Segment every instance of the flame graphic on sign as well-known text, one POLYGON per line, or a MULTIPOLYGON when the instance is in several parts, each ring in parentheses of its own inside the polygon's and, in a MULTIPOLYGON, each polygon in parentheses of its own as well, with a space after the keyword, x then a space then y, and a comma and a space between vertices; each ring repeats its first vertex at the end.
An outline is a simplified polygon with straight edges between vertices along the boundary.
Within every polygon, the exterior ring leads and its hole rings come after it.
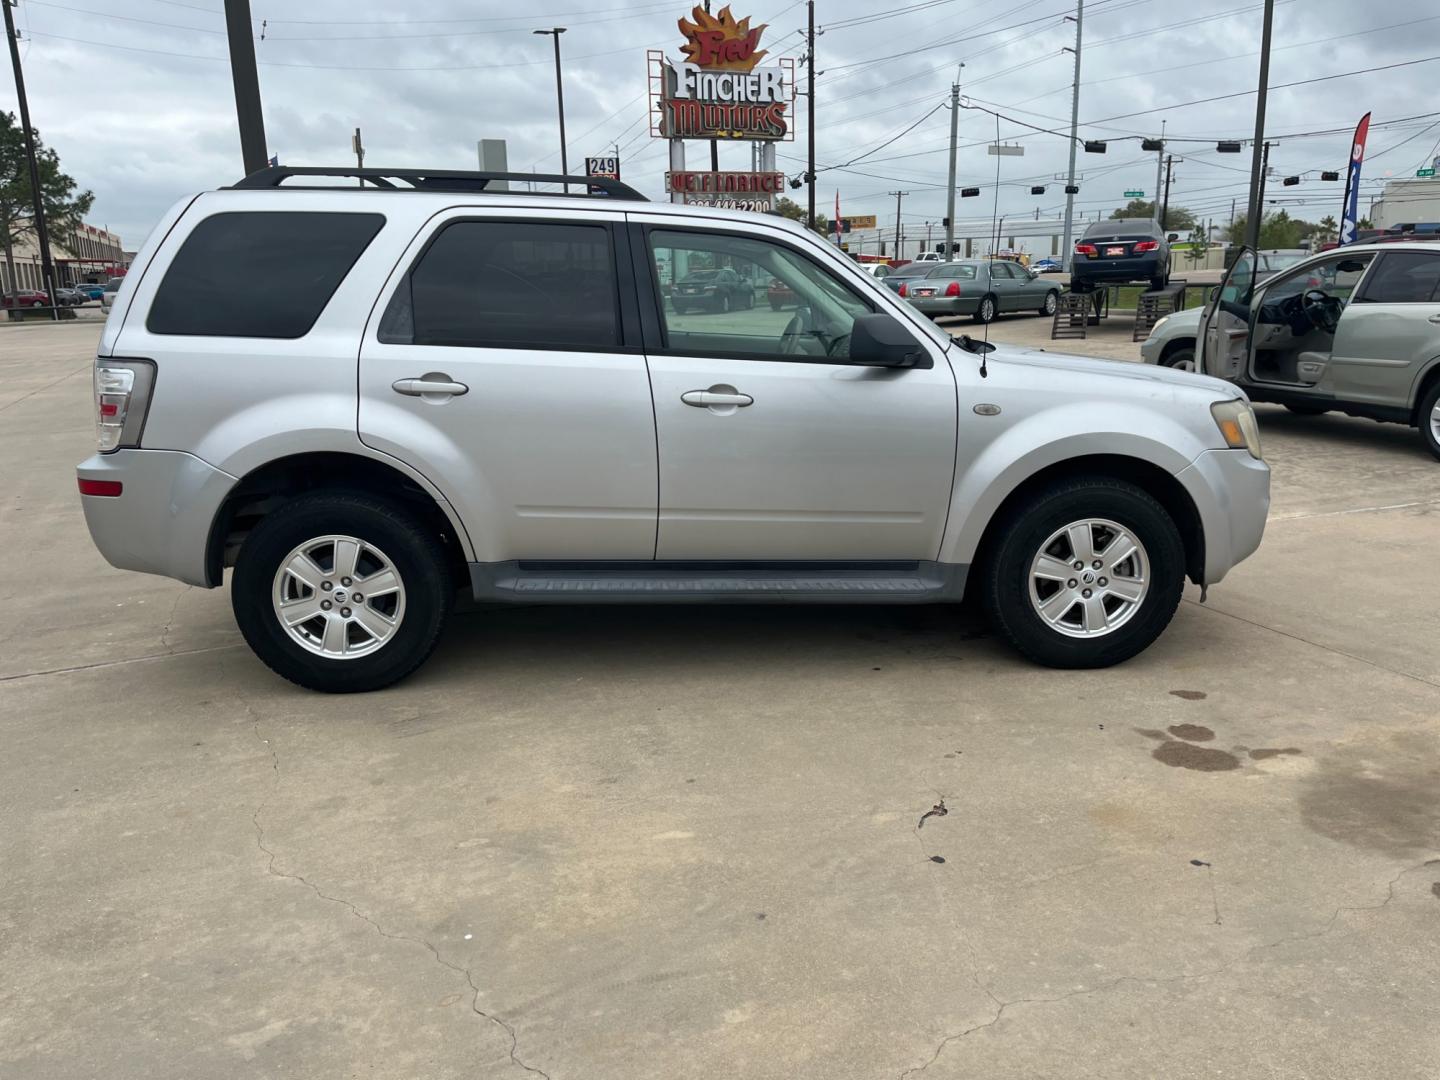
POLYGON ((678 22, 679 29, 688 41, 680 48, 689 62, 699 67, 715 70, 751 71, 768 52, 757 48, 761 33, 769 24, 763 24, 751 29, 749 16, 736 21, 727 4, 715 17, 698 5, 691 12, 692 22, 682 17, 678 22))

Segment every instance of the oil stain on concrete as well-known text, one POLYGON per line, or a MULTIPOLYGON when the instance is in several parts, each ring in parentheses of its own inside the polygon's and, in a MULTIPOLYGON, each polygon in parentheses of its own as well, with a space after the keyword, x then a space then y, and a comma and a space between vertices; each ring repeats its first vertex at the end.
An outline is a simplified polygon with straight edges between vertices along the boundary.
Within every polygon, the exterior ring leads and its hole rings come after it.
POLYGON ((1195 701, 1206 699, 1207 695, 1205 692, 1193 690, 1179 689, 1169 691, 1170 695, 1186 700, 1195 701))
POLYGON ((1303 823, 1315 832, 1340 842, 1404 858, 1434 851, 1440 832, 1440 739, 1416 731, 1374 737, 1362 745, 1351 745, 1321 759, 1316 769, 1306 777, 1299 804, 1303 823))

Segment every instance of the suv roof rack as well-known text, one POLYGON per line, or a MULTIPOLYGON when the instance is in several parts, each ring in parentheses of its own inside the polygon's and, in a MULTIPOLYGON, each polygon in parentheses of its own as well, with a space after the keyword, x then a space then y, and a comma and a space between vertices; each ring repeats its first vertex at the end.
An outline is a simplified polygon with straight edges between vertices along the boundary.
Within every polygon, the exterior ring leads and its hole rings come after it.
POLYGON ((591 196, 588 188, 597 188, 599 196, 638 201, 650 201, 631 187, 615 179, 597 176, 569 176, 557 174, 386 168, 271 166, 247 175, 232 185, 231 189, 272 189, 282 187, 329 187, 329 185, 285 185, 284 181, 293 177, 326 177, 359 179, 383 189, 458 192, 485 192, 492 181, 563 184, 580 185, 580 192, 517 192, 512 189, 508 194, 591 196))

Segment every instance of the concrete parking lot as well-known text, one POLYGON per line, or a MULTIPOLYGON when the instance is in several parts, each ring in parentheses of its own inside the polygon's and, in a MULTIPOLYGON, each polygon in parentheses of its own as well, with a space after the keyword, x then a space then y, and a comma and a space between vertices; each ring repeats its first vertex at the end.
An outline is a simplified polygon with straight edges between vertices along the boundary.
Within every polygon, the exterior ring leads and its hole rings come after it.
MULTIPOLYGON (((1261 421, 1276 497, 1264 546, 1201 603, 1191 588, 1169 632, 1145 654, 1112 671, 1053 672, 1023 663, 970 613, 941 608, 510 608, 458 616, 435 658, 410 682, 368 697, 320 697, 277 680, 240 643, 225 594, 110 569, 90 545, 72 471, 93 446, 90 370, 98 324, 0 326, 0 446, 7 486, 0 518, 0 816, 0 1076, 26 1080, 113 1077, 550 1077, 554 1080, 1135 1077, 1434 1078, 1440 1058, 1440 638, 1440 470, 1410 430, 1333 416, 1305 419, 1263 406, 1261 421)), ((1049 346, 1045 319, 1002 318, 991 338, 1049 346)), ((1052 347, 1134 358, 1136 346, 1110 336, 1052 347)))

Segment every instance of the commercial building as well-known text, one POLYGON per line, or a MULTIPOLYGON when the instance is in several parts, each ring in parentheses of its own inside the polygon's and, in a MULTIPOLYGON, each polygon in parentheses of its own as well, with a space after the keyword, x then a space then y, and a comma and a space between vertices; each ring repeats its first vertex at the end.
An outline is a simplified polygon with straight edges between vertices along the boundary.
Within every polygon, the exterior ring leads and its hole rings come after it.
MULTIPOLYGON (((51 255, 55 265, 58 285, 65 286, 82 281, 103 282, 110 277, 123 275, 130 262, 119 235, 102 228, 82 223, 74 231, 51 232, 51 255)), ((14 244, 8 261, 0 252, 0 285, 5 292, 14 289, 41 289, 43 285, 42 263, 38 244, 33 235, 27 235, 14 244), (15 280, 11 281, 9 264, 13 262, 15 280)))
POLYGON ((1387 181, 1382 196, 1373 203, 1370 218, 1376 229, 1385 230, 1408 224, 1440 222, 1440 179, 1420 178, 1407 178, 1387 181))

